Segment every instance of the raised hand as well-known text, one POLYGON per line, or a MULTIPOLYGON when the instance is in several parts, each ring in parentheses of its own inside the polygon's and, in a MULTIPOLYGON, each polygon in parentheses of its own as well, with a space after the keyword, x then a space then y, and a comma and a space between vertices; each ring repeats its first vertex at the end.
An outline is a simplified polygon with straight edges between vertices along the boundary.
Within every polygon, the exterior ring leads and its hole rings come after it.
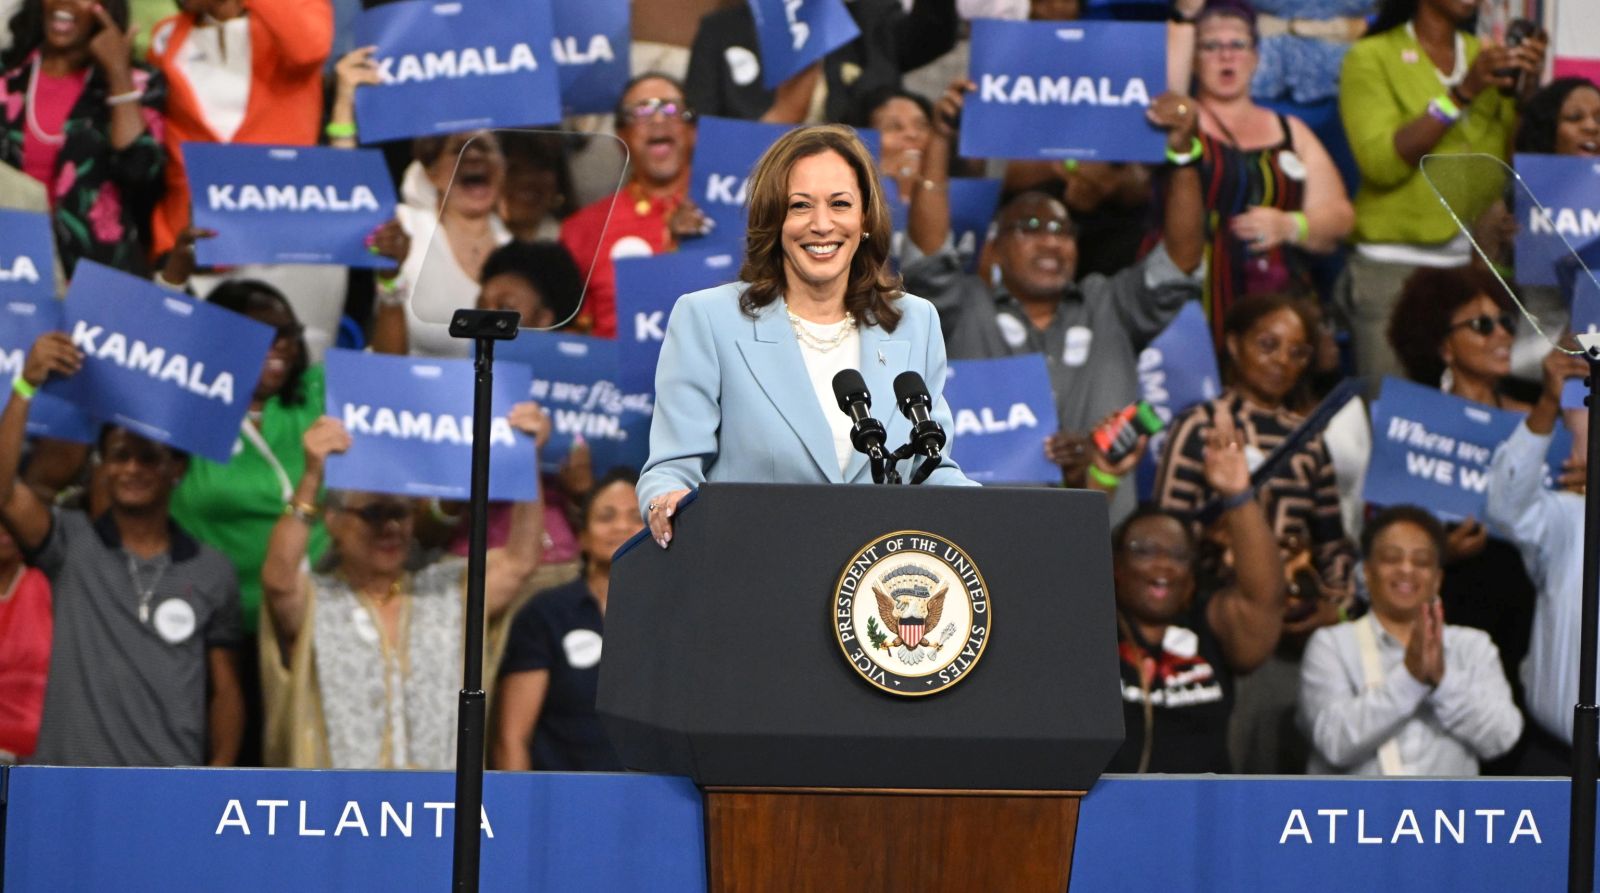
POLYGON ((122 30, 102 5, 95 4, 94 12, 102 27, 89 41, 88 50, 95 63, 106 75, 113 93, 121 93, 131 88, 132 41, 129 33, 122 30))
POLYGON ((542 450, 549 437, 551 430, 551 421, 549 416, 538 403, 526 401, 513 405, 508 415, 508 422, 516 429, 533 437, 538 448, 542 450))
POLYGON ((72 342, 69 336, 61 332, 48 332, 39 336, 32 346, 24 363, 22 378, 35 388, 42 386, 52 373, 65 377, 75 374, 82 366, 83 354, 72 342))
POLYGON ((715 227, 715 221, 702 212, 692 200, 685 197, 668 219, 668 229, 675 240, 702 237, 710 234, 715 227))
POLYGON ((302 437, 308 475, 313 473, 320 474, 329 456, 347 451, 352 444, 352 438, 340 419, 325 415, 315 420, 302 437))
POLYGON ((1177 153, 1187 153, 1191 149, 1193 141, 1198 132, 1198 109, 1196 101, 1187 96, 1169 91, 1155 98, 1147 110, 1146 116, 1152 123, 1168 132, 1168 148, 1177 153))
POLYGON ((949 140, 955 137, 959 129, 965 94, 976 89, 976 84, 965 78, 957 78, 948 86, 935 105, 932 125, 935 135, 943 139, 949 140))
POLYGON ((1251 490, 1249 466, 1231 414, 1224 410, 1215 414, 1212 425, 1206 435, 1203 453, 1204 475, 1207 485, 1226 500, 1251 490))

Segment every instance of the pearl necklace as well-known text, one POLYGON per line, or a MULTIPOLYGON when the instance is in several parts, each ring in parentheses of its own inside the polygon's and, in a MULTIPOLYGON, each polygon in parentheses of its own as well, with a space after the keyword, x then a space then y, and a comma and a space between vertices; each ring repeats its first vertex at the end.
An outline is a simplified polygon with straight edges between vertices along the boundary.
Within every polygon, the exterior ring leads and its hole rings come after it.
POLYGON ((65 125, 59 134, 50 134, 43 129, 36 118, 36 90, 40 67, 40 57, 36 53, 33 58, 26 94, 26 118, 28 127, 33 136, 47 146, 61 146, 65 140, 65 125))
POLYGON ((786 313, 798 340, 803 344, 819 352, 825 353, 830 352, 840 346, 856 328, 857 324, 854 315, 847 315, 841 324, 835 324, 838 330, 832 335, 825 338, 817 335, 811 331, 806 321, 790 311, 786 313))

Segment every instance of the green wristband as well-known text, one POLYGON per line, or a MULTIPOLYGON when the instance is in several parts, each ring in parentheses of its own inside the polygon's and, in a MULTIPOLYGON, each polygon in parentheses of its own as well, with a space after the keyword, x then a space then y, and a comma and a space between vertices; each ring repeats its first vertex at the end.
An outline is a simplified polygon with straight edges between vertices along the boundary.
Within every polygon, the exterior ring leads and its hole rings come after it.
POLYGON ((1169 163, 1175 166, 1186 166, 1192 164, 1202 156, 1203 150, 1203 144, 1199 137, 1195 136, 1187 153, 1178 153, 1169 146, 1166 150, 1166 158, 1169 163))
POLYGON ((357 126, 352 122, 330 122, 325 127, 324 132, 328 137, 333 139, 354 138, 357 134, 357 126))
POLYGON ((12 390, 18 395, 26 400, 30 400, 37 394, 37 388, 29 383, 19 374, 13 381, 12 390))
POLYGON ((1296 226, 1296 231, 1294 239, 1295 244, 1303 244, 1309 235, 1309 227, 1308 220, 1304 212, 1298 211, 1294 211, 1291 215, 1295 222, 1296 226))
POLYGON ((1103 470, 1097 466, 1091 464, 1087 468, 1087 475, 1091 481, 1109 489, 1114 489, 1120 485, 1121 479, 1103 470))

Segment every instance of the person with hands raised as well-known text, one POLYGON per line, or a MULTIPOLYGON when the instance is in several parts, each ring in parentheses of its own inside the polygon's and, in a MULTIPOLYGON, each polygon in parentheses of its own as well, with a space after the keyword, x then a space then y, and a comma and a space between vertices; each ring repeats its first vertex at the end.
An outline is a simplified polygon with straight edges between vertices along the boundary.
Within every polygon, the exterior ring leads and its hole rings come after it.
POLYGON ((1118 616, 1121 686, 1127 736, 1107 770, 1119 772, 1229 772, 1228 727, 1236 676, 1251 673, 1274 652, 1282 628, 1284 589, 1282 567, 1276 542, 1260 504, 1253 499, 1244 447, 1232 421, 1224 416, 1207 433, 1204 465, 1207 483, 1225 496, 1221 523, 1226 527, 1239 571, 1227 584, 1200 572, 1194 539, 1185 519, 1155 505, 1143 506, 1113 532, 1113 574, 1118 616))
MULTIPOLYGON (((947 174, 965 94, 974 86, 964 79, 953 82, 936 103, 932 134, 923 157, 923 181, 911 196, 903 271, 907 289, 925 297, 937 307, 951 359, 978 359, 1041 353, 1045 358, 1062 435, 1086 432, 1099 420, 1140 398, 1136 358, 1190 299, 1199 298, 1204 274, 1204 206, 1196 164, 1198 113, 1194 99, 1169 92, 1156 97, 1146 114, 1149 121, 1166 132, 1169 166, 1160 244, 1138 263, 1109 276, 1094 274, 1075 282, 1080 253, 1073 220, 1065 204, 1045 192, 1027 191, 1013 197, 997 211, 988 251, 999 270, 998 282, 967 273, 951 237, 947 174)), ((1076 474, 1086 458, 1067 436, 1048 438, 1044 448, 1067 474, 1076 474)), ((1126 516, 1135 506, 1131 490, 1119 490, 1113 503, 1113 520, 1126 516)))
POLYGON ((47 186, 57 252, 66 276, 71 276, 79 259, 85 258, 139 275, 148 274, 149 206, 159 197, 165 160, 160 144, 167 93, 165 80, 133 65, 126 0, 27 0, 9 22, 14 43, 0 60, 0 161, 20 170, 47 186))
POLYGON ((1446 545, 1443 526, 1424 509, 1405 505, 1386 508, 1365 526, 1362 545, 1372 610, 1365 617, 1317 631, 1307 645, 1302 666, 1298 722, 1313 744, 1308 771, 1315 774, 1410 776, 1469 776, 1479 774, 1480 762, 1495 759, 1510 750, 1522 733, 1524 719, 1514 703, 1496 647, 1484 631, 1446 624, 1439 594, 1446 545))
MULTIPOLYGON (((456 692, 462 660, 466 559, 449 555, 419 567, 413 562, 415 501, 392 495, 329 490, 321 500, 327 461, 350 448, 353 440, 341 421, 324 415, 304 433, 305 471, 271 535, 261 577, 267 615, 285 661, 269 669, 267 763, 307 768, 448 768, 454 765, 456 692), (333 541, 330 560, 313 570, 305 566, 310 525, 321 516, 333 541)), ((506 544, 486 553, 485 615, 492 623, 527 589, 543 556, 542 502, 516 503, 506 544)), ((514 405, 508 418, 513 427, 543 443, 551 429, 548 416, 536 403, 514 405)))
POLYGON ((1553 349, 1543 361, 1541 394, 1526 418, 1496 451, 1488 474, 1486 518, 1492 531, 1516 544, 1537 592, 1527 656, 1520 666, 1525 705, 1530 721, 1516 774, 1559 775, 1571 773, 1573 706, 1577 701, 1577 663, 1581 626, 1583 578, 1584 497, 1567 489, 1545 488, 1545 460, 1558 419, 1562 416, 1561 395, 1568 379, 1582 380, 1592 369, 1584 358, 1553 349))
POLYGON ((169 510, 172 495, 187 470, 187 454, 117 426, 104 425, 98 435, 99 476, 104 483, 106 511, 94 518, 82 511, 54 509, 17 478, 31 400, 48 379, 76 375, 85 359, 64 332, 47 332, 34 341, 0 418, 0 519, 30 564, 50 578, 55 624, 48 679, 34 760, 45 764, 103 766, 233 766, 239 751, 245 717, 236 656, 240 636, 239 597, 234 569, 223 555, 200 543, 174 521, 169 510))

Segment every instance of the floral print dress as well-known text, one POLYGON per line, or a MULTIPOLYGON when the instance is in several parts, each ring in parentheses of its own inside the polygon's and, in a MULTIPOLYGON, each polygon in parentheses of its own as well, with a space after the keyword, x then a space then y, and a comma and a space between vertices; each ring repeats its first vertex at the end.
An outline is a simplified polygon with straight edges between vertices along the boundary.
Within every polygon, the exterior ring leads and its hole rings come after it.
MULTIPOLYGON (((118 151, 111 145, 108 86, 98 69, 92 67, 82 92, 67 117, 52 180, 46 184, 52 202, 56 249, 65 273, 70 277, 79 259, 85 258, 139 275, 148 274, 149 223, 152 209, 163 188, 162 115, 167 95, 163 78, 135 67, 133 74, 135 86, 144 91, 140 109, 146 128, 130 145, 118 151)), ((0 161, 22 170, 26 126, 28 85, 35 55, 0 77, 0 161)))

